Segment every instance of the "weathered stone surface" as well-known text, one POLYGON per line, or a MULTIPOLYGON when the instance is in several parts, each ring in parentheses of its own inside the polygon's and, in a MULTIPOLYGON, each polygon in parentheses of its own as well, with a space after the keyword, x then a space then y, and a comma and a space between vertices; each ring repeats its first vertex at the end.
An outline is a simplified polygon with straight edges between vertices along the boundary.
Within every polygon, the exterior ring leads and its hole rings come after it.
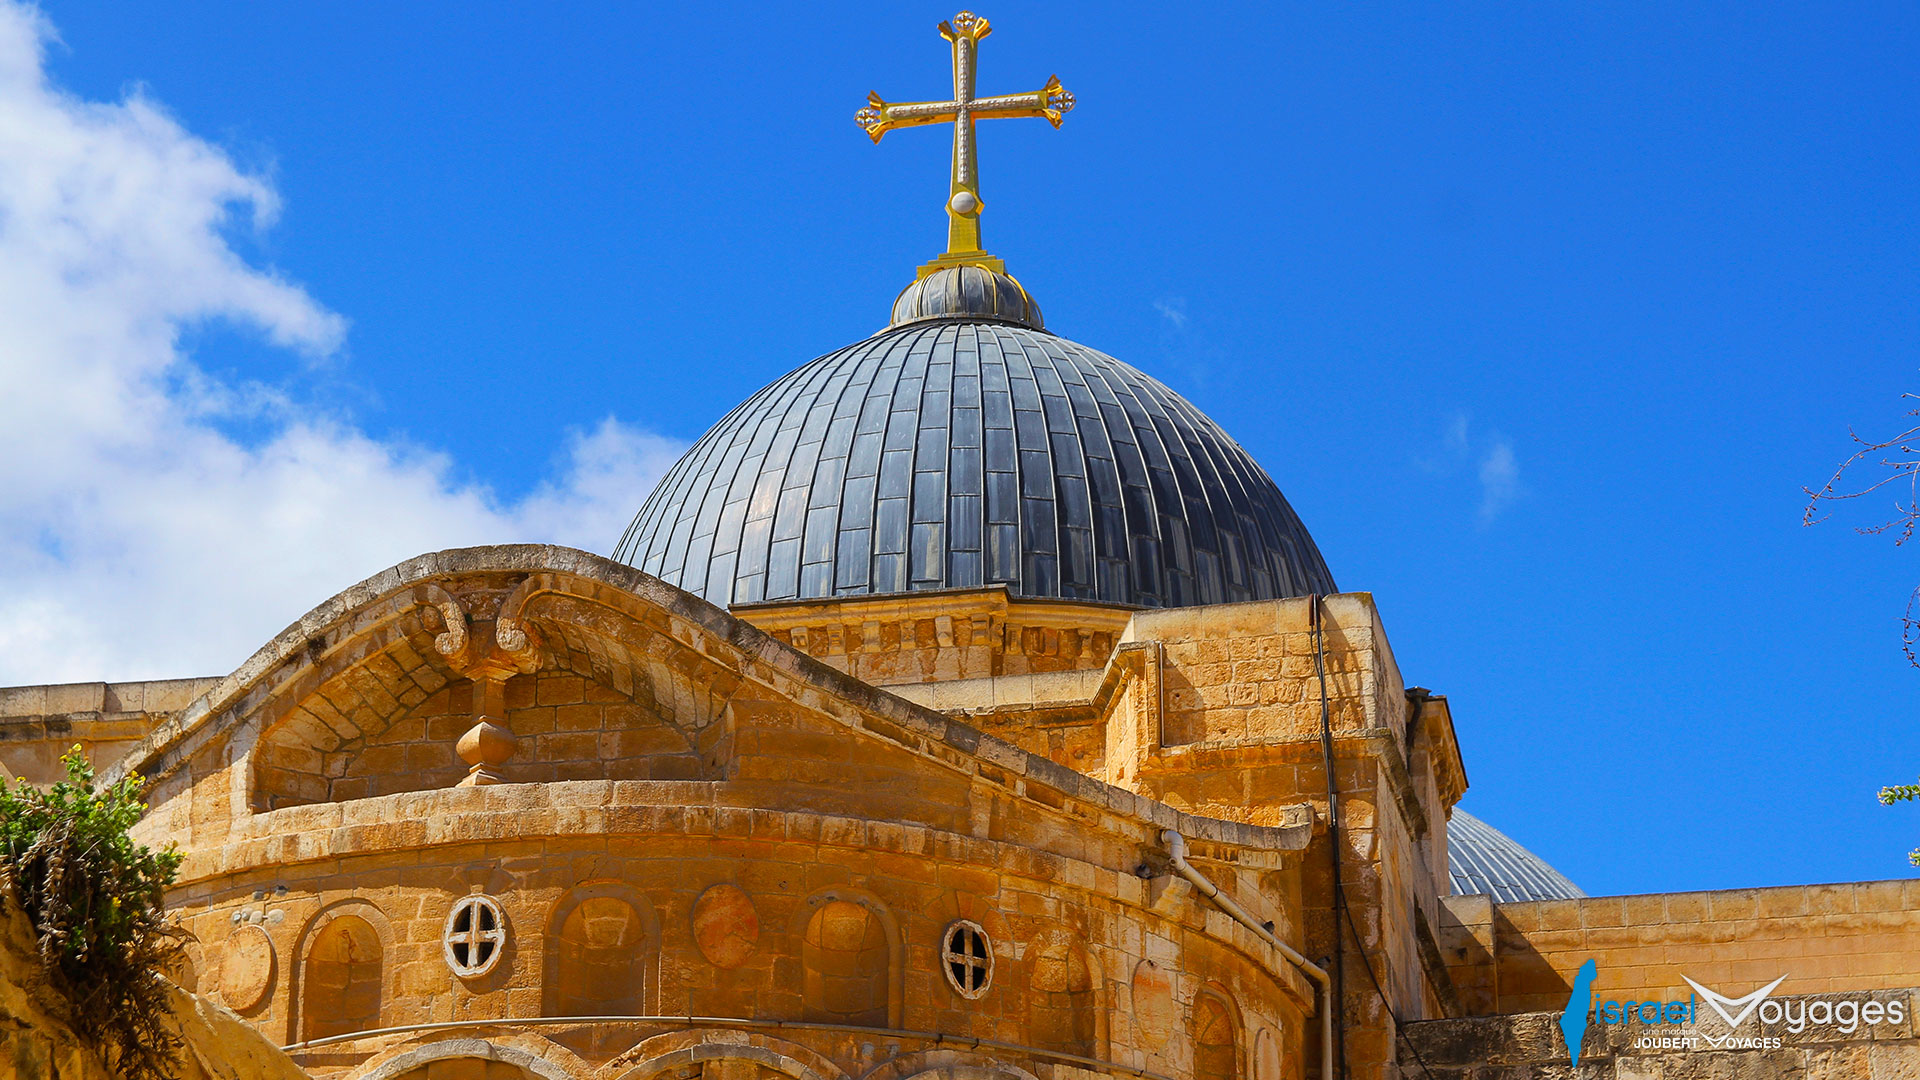
POLYGON ((229 934, 221 950, 218 988, 222 1002, 230 1008, 244 1012, 260 1003, 271 988, 275 970, 275 955, 271 938, 257 925, 243 925, 229 934))
MULTIPOLYGON (((31 926, 17 909, 0 910, 0 1074, 25 1080, 116 1080, 98 1053, 72 1030, 67 1005, 46 983, 38 961, 31 926)), ((183 1041, 174 1075, 177 1080, 312 1080, 308 1074, 251 1026, 227 1009, 177 988, 169 988, 172 1016, 169 1026, 183 1041)))
MULTIPOLYGON (((1903 1026, 1858 1026, 1850 1033, 1831 1025, 1804 1028, 1796 1034, 1748 1020, 1744 1033, 1780 1038, 1779 1047, 1717 1049, 1701 1038, 1688 1047, 1668 1048, 1635 1045, 1644 1036, 1693 1037, 1698 1029, 1717 1036, 1726 1029, 1716 1020, 1700 1025, 1590 1024, 1577 1071, 1567 1066, 1565 1046, 1558 1040, 1558 1013, 1534 1013, 1409 1023, 1404 1032, 1409 1053, 1401 1059, 1402 1075, 1419 1075, 1413 1051, 1438 1075, 1453 1075, 1465 1080, 1574 1076, 1594 1080, 1872 1080, 1920 1078, 1920 1042, 1903 1026)), ((1783 1003, 1795 1006, 1830 998, 1785 998, 1783 1003)), ((1895 995, 1872 995, 1882 1002, 1895 995)))
POLYGON ((740 967, 752 955, 760 933, 758 917, 750 896, 732 883, 718 883, 705 890, 696 902, 691 916, 691 926, 695 940, 703 956, 717 967, 728 969, 740 967))
POLYGON ((1920 886, 1899 882, 1515 904, 1446 896, 1446 817, 1467 784, 1445 698, 1407 694, 1370 596, 1359 594, 1145 613, 1089 603, 1012 601, 998 588, 756 606, 728 614, 629 568, 567 549, 520 546, 433 553, 384 572, 317 607, 226 678, 195 690, 38 687, 0 692, 0 713, 47 718, 55 706, 141 702, 151 725, 96 730, 139 740, 107 776, 138 772, 154 780, 143 839, 179 842, 187 857, 172 903, 203 942, 206 982, 270 1040, 334 1039, 293 1053, 319 1077, 388 1080, 809 1080, 1024 1077, 1309 1080, 1318 1074, 1317 987, 1266 935, 1323 964, 1342 929, 1346 1066, 1352 1080, 1422 1076, 1413 1047, 1439 1080, 1657 1080, 1780 1075, 1902 1077, 1913 1069, 1910 1025, 1846 1042, 1827 1023, 1775 1059, 1637 1052, 1623 1030, 1589 1030, 1583 1064, 1567 1064, 1556 1017, 1580 960, 1597 956, 1606 978, 1659 993, 1679 970, 1738 992, 1790 955, 1797 989, 1853 992, 1913 984, 1920 886), (473 891, 497 898, 509 934, 491 971, 457 980, 442 950, 450 910, 473 891), (961 918, 981 926, 991 946, 991 986, 969 1000, 946 979, 945 930, 961 918), (495 784, 463 788, 459 740, 482 716, 514 737, 495 784), (1177 831, 1219 899, 1173 873, 1165 830, 1177 831), (1339 844, 1328 834, 1330 781, 1344 822, 1339 844), (1338 864, 1346 905, 1335 917, 1331 865, 1338 864), (1492 1013, 1487 1023, 1421 1018, 1492 1013))

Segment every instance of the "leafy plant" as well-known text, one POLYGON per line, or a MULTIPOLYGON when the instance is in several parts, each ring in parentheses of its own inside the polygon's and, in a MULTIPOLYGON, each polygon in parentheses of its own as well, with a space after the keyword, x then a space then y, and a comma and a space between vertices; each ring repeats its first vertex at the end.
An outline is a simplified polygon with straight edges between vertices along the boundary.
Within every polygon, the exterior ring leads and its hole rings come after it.
POLYGON ((41 964, 51 985, 70 1002, 70 1022, 77 1034, 102 1048, 108 1064, 125 1080, 167 1080, 173 1071, 179 1039, 163 1024, 170 1011, 161 972, 179 958, 187 935, 164 916, 162 894, 174 879, 182 857, 170 846, 158 853, 133 840, 127 832, 146 810, 134 778, 96 790, 93 770, 77 746, 62 758, 67 777, 43 791, 26 784, 0 785, 0 895, 23 909, 35 930, 41 964))
MULTIPOLYGON (((1900 802, 1920 800, 1920 784, 1883 786, 1878 796, 1881 803, 1890 806, 1900 802)), ((1909 860, 1912 865, 1920 866, 1920 848, 1909 853, 1909 860)))

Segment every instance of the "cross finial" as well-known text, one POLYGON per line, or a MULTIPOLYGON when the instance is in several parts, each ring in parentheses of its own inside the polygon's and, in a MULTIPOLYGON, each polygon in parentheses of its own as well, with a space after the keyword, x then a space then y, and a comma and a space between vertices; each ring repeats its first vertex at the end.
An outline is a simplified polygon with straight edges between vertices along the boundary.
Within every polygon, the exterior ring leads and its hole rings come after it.
POLYGON ((1004 117, 1041 117, 1058 127, 1065 113, 1074 108, 1074 98, 1053 75, 1038 92, 981 98, 975 96, 975 68, 979 42, 992 32, 988 20, 963 10, 950 21, 939 24, 940 35, 952 45, 953 93, 952 100, 888 104, 876 93, 869 93, 869 105, 856 113, 856 120, 877 144, 888 130, 952 121, 954 128, 950 191, 946 206, 949 217, 949 238, 946 252, 919 270, 922 277, 944 266, 976 265, 1004 274, 1004 263, 988 254, 981 245, 979 216, 984 204, 980 198, 974 127, 976 119, 1004 117))

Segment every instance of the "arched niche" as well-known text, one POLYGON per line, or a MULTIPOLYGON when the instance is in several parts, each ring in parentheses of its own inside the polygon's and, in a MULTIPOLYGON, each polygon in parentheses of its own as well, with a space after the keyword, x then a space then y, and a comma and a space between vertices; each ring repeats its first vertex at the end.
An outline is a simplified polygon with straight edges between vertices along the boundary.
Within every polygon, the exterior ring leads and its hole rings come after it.
MULTIPOLYGON (((254 690, 233 700, 229 716, 259 727, 245 760, 253 811, 361 797, 376 793, 365 777, 346 778, 346 770, 376 740, 394 741, 390 730, 431 698, 444 698, 449 685, 465 685, 448 648, 467 646, 466 617, 455 600, 436 584, 424 583, 348 607, 341 596, 323 607, 339 607, 332 620, 312 627, 297 648, 276 640, 278 661, 254 690)), ((396 760, 407 752, 388 747, 375 757, 396 757, 395 770, 418 776, 418 786, 437 786, 458 762, 448 753, 445 761, 433 760, 433 751, 414 750, 409 761, 396 760)))
POLYGON ((904 950, 896 923, 889 909, 874 896, 852 890, 827 890, 810 897, 797 915, 796 939, 801 968, 804 1018, 812 1021, 878 1027, 898 1027, 901 1021, 904 950))
POLYGON ((1191 1033, 1194 1057, 1193 1080, 1236 1080, 1241 1076, 1239 1023, 1235 1008, 1217 987, 1209 986, 1196 994, 1192 1011, 1191 1033))
POLYGON ((547 1016, 646 1015, 653 1000, 653 978, 657 963, 659 935, 656 916, 647 899, 632 887, 620 882, 595 882, 572 888, 555 908, 546 931, 542 1013, 547 1016))
POLYGON ((1071 933, 1057 932, 1045 935, 1030 946, 1028 1014, 1032 1043, 1043 1048, 1086 1057, 1099 1057, 1097 983, 1092 965, 1083 944, 1071 933))
POLYGON ((1036 1080, 1034 1074, 983 1051, 940 1048, 905 1053, 885 1062, 868 1072, 861 1080, 1036 1080))
POLYGON ((327 909, 317 916, 302 936, 297 986, 296 1037, 303 1041, 379 1028, 385 987, 386 923, 369 903, 356 902, 327 909))
POLYGON ((393 1076, 391 1080, 540 1080, 537 1076, 519 1065, 500 1060, 476 1057, 451 1057, 420 1065, 393 1076))
POLYGON ((1262 1025, 1254 1039, 1249 1069, 1253 1080, 1285 1080, 1287 1073, 1283 1028, 1277 1025, 1262 1025))

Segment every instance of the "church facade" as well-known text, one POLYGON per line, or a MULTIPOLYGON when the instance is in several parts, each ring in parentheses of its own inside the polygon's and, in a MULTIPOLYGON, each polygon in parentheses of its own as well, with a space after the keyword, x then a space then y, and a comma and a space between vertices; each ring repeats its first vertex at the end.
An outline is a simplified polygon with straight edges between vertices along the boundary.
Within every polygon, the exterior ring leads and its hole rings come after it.
POLYGON ((1034 297, 980 246, 976 119, 1030 116, 1058 124, 1073 100, 1054 78, 1033 94, 976 96, 972 81, 986 21, 965 13, 941 27, 955 62, 951 101, 868 104, 858 120, 875 142, 896 127, 953 123, 948 247, 897 298, 886 330, 793 370, 725 416, 665 477, 611 557, 535 545, 424 554, 321 602, 225 678, 0 689, 0 766, 29 782, 51 779, 59 752, 79 742, 110 779, 138 774, 152 785, 141 839, 186 853, 171 905, 195 936, 181 984, 235 1011, 322 1080, 1186 1080, 1521 1076, 1920 1076, 1912 1013, 1920 971, 1920 881, 1593 898, 1493 828, 1454 809, 1469 784, 1448 701, 1403 676, 1369 594, 1340 591, 1311 537, 1268 474, 1217 425, 1151 375, 1047 331, 1034 297))

